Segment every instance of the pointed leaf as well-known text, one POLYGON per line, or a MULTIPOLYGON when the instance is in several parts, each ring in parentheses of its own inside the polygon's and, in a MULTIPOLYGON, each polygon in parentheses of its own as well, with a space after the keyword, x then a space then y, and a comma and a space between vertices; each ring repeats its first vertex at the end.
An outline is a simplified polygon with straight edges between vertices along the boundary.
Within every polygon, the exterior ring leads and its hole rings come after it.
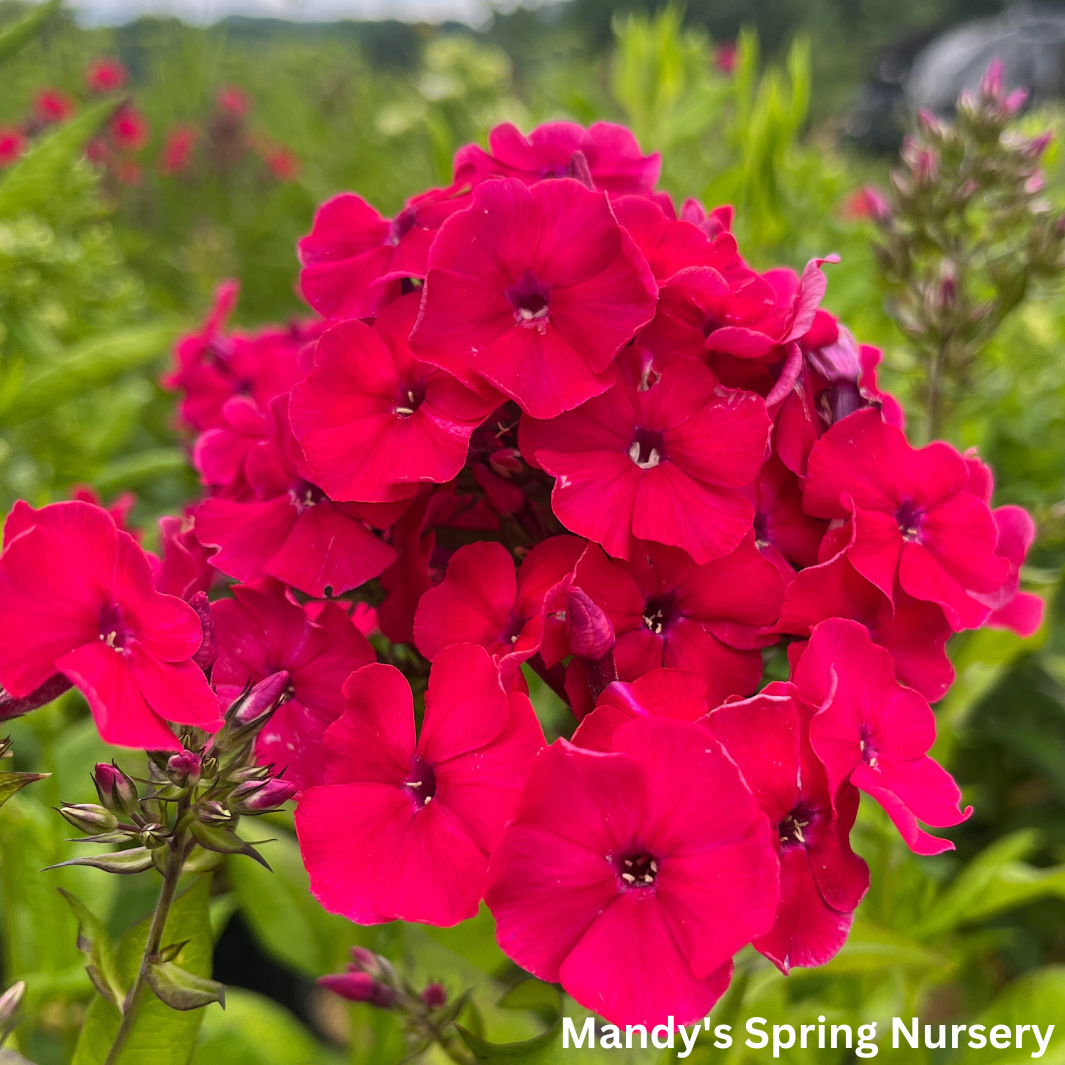
POLYGON ((69 866, 86 866, 117 874, 133 874, 142 872, 152 867, 153 863, 152 853, 143 847, 92 856, 84 856, 61 862, 46 868, 51 869, 69 866))
POLYGON ((101 920, 76 896, 62 888, 57 888, 70 907, 78 923, 77 947, 87 956, 86 971, 97 990, 114 1005, 119 1005, 126 996, 119 979, 111 940, 101 920))
POLYGON ((200 1008, 213 1002, 217 1002, 225 1009, 225 987, 221 983, 189 973, 172 962, 159 962, 149 966, 147 979, 156 996, 174 1010, 188 1011, 200 1008))
POLYGON ((472 1033, 456 1022, 455 1027, 463 1041, 479 1063, 535 1061, 539 1054, 555 1042, 561 1029, 561 1016, 551 1027, 539 1035, 524 1041, 502 1044, 494 1044, 472 1033))
POLYGON ((0 62, 14 55, 35 37, 43 27, 60 8, 63 0, 49 0, 32 9, 28 15, 16 22, 5 27, 0 34, 0 62))
POLYGON ((198 822, 193 822, 189 829, 192 835, 202 848, 224 854, 241 854, 253 858, 269 870, 270 866, 251 845, 240 838, 233 829, 226 826, 208 826, 198 822))
POLYGON ((23 788, 32 783, 50 777, 48 773, 42 774, 18 772, 0 772, 0 807, 23 788))

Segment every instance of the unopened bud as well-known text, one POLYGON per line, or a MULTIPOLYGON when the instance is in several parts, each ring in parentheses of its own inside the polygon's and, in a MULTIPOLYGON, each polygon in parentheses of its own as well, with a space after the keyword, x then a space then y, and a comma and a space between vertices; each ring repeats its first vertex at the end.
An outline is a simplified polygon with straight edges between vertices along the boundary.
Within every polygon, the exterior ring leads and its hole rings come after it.
POLYGON ((318 978, 317 984, 351 1001, 366 1002, 384 1009, 390 1008, 395 1004, 398 994, 396 990, 378 982, 365 972, 351 972, 342 974, 331 974, 318 978))
POLYGON ((140 840, 143 846, 149 850, 154 850, 164 845, 167 841, 169 834, 166 826, 158 823, 152 823, 145 826, 140 835, 140 840))
POLYGON ((421 996, 425 1005, 431 1009, 437 1009, 443 1007, 447 1001, 447 994, 445 988, 439 983, 435 982, 427 985, 423 990, 421 996))
POLYGON ((118 824, 118 820, 114 814, 103 806, 92 804, 65 804, 60 809, 60 813, 70 824, 83 833, 94 835, 114 830, 118 824))
POLYGON ((583 151, 577 150, 572 154, 568 169, 568 176, 582 183, 589 189, 594 191, 595 187, 587 159, 583 151))
POLYGON ((501 448, 493 452, 489 457, 489 464, 493 471, 504 478, 510 478, 523 472, 524 466, 519 450, 512 448, 501 448))
POLYGON ((290 676, 287 671, 282 670, 262 680, 255 685, 244 699, 234 703, 230 710, 233 722, 241 728, 256 724, 261 720, 265 720, 275 709, 289 686, 290 676))
POLYGON ((114 764, 99 763, 95 766, 93 778, 101 803, 111 812, 120 816, 128 816, 136 809, 138 797, 137 789, 132 779, 114 764))
POLYGON ((920 150, 913 153, 911 164, 913 179, 917 185, 930 186, 936 183, 939 173, 939 161, 938 154, 931 150, 920 150))
POLYGON ((997 102, 1001 96, 1003 91, 1004 65, 1000 59, 995 58, 990 63, 979 83, 978 91, 981 97, 997 102))
POLYGON ((254 766, 245 766, 235 770, 228 774, 228 779, 234 783, 243 783, 247 781, 253 781, 264 782, 269 779, 272 771, 270 766, 252 765, 254 766))
POLYGON ((938 139, 943 133, 944 127, 939 118, 932 112, 924 108, 920 108, 917 114, 918 121, 922 129, 929 137, 938 139))
POLYGON ((198 818, 203 824, 212 825, 229 824, 232 820, 232 814, 222 803, 216 800, 211 800, 199 808, 198 818))
POLYGON ((578 658, 597 661, 610 651, 615 643, 615 633, 611 620, 601 608, 580 588, 571 588, 568 594, 566 610, 566 633, 570 649, 578 658))
POLYGON ((1010 93, 1002 103, 1000 109, 1005 117, 1010 117, 1018 113, 1023 108, 1027 101, 1029 94, 1026 88, 1021 87, 1014 90, 1010 93))
POLYGON ((202 590, 195 593, 187 602, 197 614, 201 623, 202 637, 200 647, 191 659, 195 665, 205 672, 214 664, 218 654, 218 643, 210 603, 206 594, 202 590))
POLYGON ((22 981, 17 981, 0 996, 0 1032, 7 1032, 13 1027, 12 1023, 20 1007, 26 992, 26 984, 22 981))
POLYGON ((235 813, 252 815, 263 813, 280 808, 295 795, 298 789, 294 783, 277 778, 263 782, 249 781, 239 785, 229 796, 229 807, 235 813))
POLYGON ((200 756, 192 751, 185 750, 170 757, 167 763, 166 772, 167 776, 174 784, 182 786, 193 786, 199 781, 202 763, 200 756))
POLYGON ((956 282, 953 275, 948 274, 941 280, 939 288, 938 300, 939 308, 943 311, 951 311, 955 305, 956 299, 956 282))

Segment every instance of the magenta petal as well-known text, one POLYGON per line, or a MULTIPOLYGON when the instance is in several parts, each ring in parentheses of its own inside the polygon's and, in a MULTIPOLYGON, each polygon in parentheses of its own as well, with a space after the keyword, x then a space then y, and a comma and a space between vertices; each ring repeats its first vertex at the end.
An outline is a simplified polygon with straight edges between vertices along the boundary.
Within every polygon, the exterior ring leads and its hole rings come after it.
POLYGON ((269 561, 283 546, 297 518, 296 508, 287 494, 265 502, 241 503, 225 500, 207 499, 194 510, 197 534, 203 546, 219 548, 212 558, 212 564, 222 571, 243 581, 254 581, 262 576, 269 561))
POLYGON ((154 713, 168 721, 198 727, 210 732, 216 732, 222 725, 217 698, 208 684, 204 673, 190 661, 171 663, 161 662, 142 645, 134 640, 129 647, 130 668, 143 696, 154 713))

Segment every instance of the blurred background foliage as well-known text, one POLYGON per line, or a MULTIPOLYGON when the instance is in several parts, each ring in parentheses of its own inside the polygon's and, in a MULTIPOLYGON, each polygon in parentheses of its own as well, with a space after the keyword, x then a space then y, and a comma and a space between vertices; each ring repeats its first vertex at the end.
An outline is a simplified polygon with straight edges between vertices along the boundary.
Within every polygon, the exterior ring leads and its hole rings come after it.
MULTIPOLYGON (((23 497, 38 505, 89 483, 107 500, 133 489, 149 546, 154 518, 196 492, 160 373, 176 333, 197 327, 221 278, 241 278, 237 321, 243 328, 307 315, 296 293, 295 243, 326 196, 353 188, 387 214, 422 187, 448 181, 453 150, 504 120, 526 128, 550 118, 623 120, 663 159, 663 186, 682 198, 736 205, 736 230, 745 258, 763 269, 837 251, 825 304, 862 340, 885 350, 883 381, 920 417, 914 354, 889 315, 872 248, 876 229, 848 205, 867 181, 886 186, 892 157, 860 154, 842 140, 840 114, 878 49, 966 16, 1002 9, 994 0, 701 0, 653 11, 592 0, 499 14, 484 31, 387 23, 302 25, 236 19, 205 29, 155 18, 112 29, 82 30, 62 11, 19 50, 3 35, 27 10, 7 0, 0 5, 0 128, 25 121, 43 87, 56 88, 77 104, 74 117, 38 132, 27 155, 0 172, 0 503, 23 497), (89 163, 85 150, 128 93, 151 131, 121 162, 89 163), (90 97, 83 79, 88 61, 115 54, 130 72, 129 86, 112 97, 90 97), (172 135, 189 130, 179 167, 172 135)), ((959 680, 939 709, 940 749, 977 813, 952 833, 958 851, 932 860, 912 857, 875 807, 863 805, 856 843, 873 868, 872 887, 846 949, 826 968, 783 976, 753 952, 740 955, 734 986, 714 1011, 719 1024, 759 1014, 779 1023, 878 1021, 882 1051, 888 1048, 893 1014, 935 1022, 1058 1023, 1065 1017, 1065 599, 1058 589, 1065 552, 1065 294, 1056 282, 1034 290, 981 351, 971 387, 951 411, 943 434, 960 447, 978 447, 997 475, 996 500, 1030 507, 1040 530, 1024 579, 1049 602, 1045 628, 1028 642, 996 631, 958 636, 951 649, 959 680)), ((289 816, 277 816, 266 851, 274 873, 237 857, 215 875, 211 905, 216 977, 232 985, 227 1012, 208 1007, 193 1065, 396 1065, 404 1051, 391 1015, 316 991, 313 978, 340 969, 355 942, 391 956, 415 980, 440 979, 452 993, 475 991, 462 1023, 496 1042, 528 1038, 543 1029, 542 1012, 496 1004, 521 975, 496 947, 488 913, 448 931, 396 925, 364 930, 324 913, 309 895, 289 816)), ((68 855, 62 823, 49 807, 90 798, 90 765, 109 756, 74 694, 10 726, 20 766, 55 773, 0 811, 0 935, 4 984, 24 978, 30 988, 17 1048, 39 1065, 68 1063, 91 990, 74 943, 75 923, 54 887, 73 889, 120 934, 151 907, 151 873, 116 879, 87 870, 38 871, 68 855)), ((1045 157, 1048 200, 1065 208, 1065 114, 1046 108, 1018 120, 1028 136, 1048 127, 1057 135, 1045 157)), ((584 1053, 583 1061, 674 1061, 674 1052, 584 1053)), ((785 1051, 782 1058, 832 1064, 854 1059, 844 1051, 785 1051)), ((689 1062, 753 1060, 740 1038, 727 1054, 698 1049, 689 1062)), ((530 674, 535 704, 554 725, 566 714, 530 674)), ((972 1053, 908 1051, 906 1061, 969 1061, 972 1053)), ((1044 1060, 1065 1063, 1061 1033, 1044 1060)), ((527 1060, 552 1062, 557 1043, 527 1060)), ((980 1061, 1022 1060, 984 1050, 980 1061)))

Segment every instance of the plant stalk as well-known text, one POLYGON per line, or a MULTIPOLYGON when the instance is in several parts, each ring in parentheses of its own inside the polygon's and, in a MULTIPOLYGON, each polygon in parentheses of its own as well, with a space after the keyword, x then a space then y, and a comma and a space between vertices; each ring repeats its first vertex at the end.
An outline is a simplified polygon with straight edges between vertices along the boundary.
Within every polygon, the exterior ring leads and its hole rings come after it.
POLYGON ((135 980, 126 997, 121 1022, 104 1065, 115 1065, 134 1026, 147 983, 147 975, 151 958, 158 953, 166 923, 184 863, 187 838, 187 833, 182 829, 168 842, 169 854, 161 888, 153 913, 146 944, 135 980))

